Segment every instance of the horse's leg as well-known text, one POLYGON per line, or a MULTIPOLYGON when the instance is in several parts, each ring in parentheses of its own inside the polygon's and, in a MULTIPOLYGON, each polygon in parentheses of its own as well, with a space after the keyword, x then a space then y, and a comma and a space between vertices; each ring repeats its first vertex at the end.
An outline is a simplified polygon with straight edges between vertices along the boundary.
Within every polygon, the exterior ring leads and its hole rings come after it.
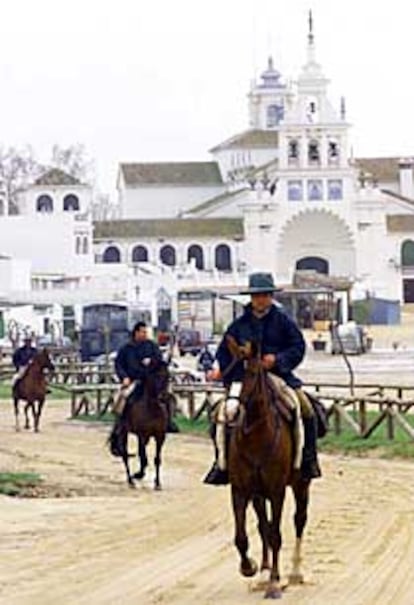
POLYGON ((253 559, 249 558, 247 554, 249 545, 246 529, 246 512, 248 501, 247 497, 233 486, 232 487, 232 500, 235 523, 235 544, 238 550, 241 559, 240 566, 240 572, 243 576, 250 577, 256 574, 257 570, 257 565, 253 559))
POLYGON ((17 396, 14 396, 13 399, 14 408, 15 420, 15 428, 16 432, 20 431, 19 416, 19 400, 17 396))
POLYGON ((138 472, 134 474, 134 478, 140 480, 144 478, 145 474, 146 467, 148 466, 148 460, 146 452, 146 448, 148 441, 148 437, 143 437, 142 435, 138 435, 138 455, 140 463, 140 468, 138 472))
POLYGON ((29 408, 31 408, 32 409, 32 413, 34 414, 33 410, 33 402, 31 401, 29 401, 25 404, 24 409, 25 419, 25 423, 24 427, 26 430, 30 429, 29 414, 28 416, 29 408))
POLYGON ((156 450, 154 459, 155 471, 154 489, 161 490, 160 476, 161 458, 161 452, 163 444, 165 440, 165 434, 155 436, 156 446, 156 450))
POLYGON ((301 570, 302 556, 302 539, 307 520, 307 513, 309 498, 309 492, 310 482, 299 479, 292 484, 292 488, 294 495, 296 509, 295 507, 294 521, 296 534, 296 539, 294 551, 292 559, 292 570, 289 576, 289 584, 299 584, 304 582, 304 578, 301 570))
POLYGON ((252 503, 258 520, 258 530, 261 538, 262 546, 262 559, 260 569, 259 571, 270 570, 269 555, 270 544, 269 541, 269 524, 266 511, 266 500, 261 496, 257 495, 253 497, 252 503))
POLYGON ((272 566, 270 576, 270 582, 265 594, 265 598, 270 598, 274 599, 281 598, 282 594, 282 590, 280 582, 279 563, 279 557, 282 541, 280 527, 281 518, 286 489, 284 487, 270 498, 272 514, 270 537, 270 541, 272 549, 272 566))
POLYGON ((34 430, 35 432, 39 432, 39 426, 40 418, 42 410, 44 403, 44 398, 41 398, 37 400, 37 406, 35 401, 33 404, 34 424, 34 430))
POLYGON ((129 468, 128 440, 128 433, 125 429, 120 434, 118 443, 122 452, 122 458, 125 468, 127 477, 127 481, 130 487, 135 487, 135 484, 129 468))

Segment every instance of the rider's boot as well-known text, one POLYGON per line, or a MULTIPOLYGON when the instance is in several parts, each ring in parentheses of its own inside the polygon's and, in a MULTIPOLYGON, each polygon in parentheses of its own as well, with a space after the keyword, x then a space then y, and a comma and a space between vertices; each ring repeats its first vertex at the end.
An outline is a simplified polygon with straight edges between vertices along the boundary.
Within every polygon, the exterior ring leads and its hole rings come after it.
POLYGON ((211 468, 203 480, 204 483, 211 485, 227 485, 229 482, 229 478, 227 466, 228 450, 228 439, 226 427, 222 425, 216 425, 215 430, 211 435, 214 442, 215 450, 215 460, 211 468))
POLYGON ((321 471, 318 460, 317 453, 317 435, 316 416, 313 415, 309 417, 303 417, 302 419, 304 427, 304 443, 301 468, 301 476, 305 479, 313 479, 321 477, 321 471))

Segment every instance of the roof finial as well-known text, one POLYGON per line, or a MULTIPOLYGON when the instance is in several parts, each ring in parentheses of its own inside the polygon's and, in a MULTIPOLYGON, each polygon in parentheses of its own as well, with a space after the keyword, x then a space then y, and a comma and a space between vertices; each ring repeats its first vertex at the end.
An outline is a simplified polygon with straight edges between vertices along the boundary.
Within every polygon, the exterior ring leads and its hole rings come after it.
POLYGON ((310 8, 309 13, 308 19, 309 27, 308 40, 310 44, 313 44, 314 40, 313 27, 313 18, 312 11, 310 8))

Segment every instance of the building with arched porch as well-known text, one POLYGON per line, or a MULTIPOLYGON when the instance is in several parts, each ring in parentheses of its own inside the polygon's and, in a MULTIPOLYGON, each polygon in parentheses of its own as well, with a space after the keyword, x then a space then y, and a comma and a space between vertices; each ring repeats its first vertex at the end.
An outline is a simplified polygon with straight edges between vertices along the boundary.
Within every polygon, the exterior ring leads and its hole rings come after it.
POLYGON ((333 104, 328 94, 329 82, 317 60, 313 20, 310 16, 304 65, 295 81, 282 78, 271 57, 258 82, 253 82, 248 95, 249 126, 246 130, 211 148, 212 162, 120 164, 118 183, 121 221, 95 225, 95 246, 98 260, 105 262, 108 246, 118 245, 120 262, 164 264, 179 274, 188 265, 196 272, 198 282, 213 288, 220 275, 233 275, 235 281, 246 280, 249 272, 259 270, 270 271, 280 284, 292 284, 296 273, 313 271, 332 280, 351 284, 352 298, 377 297, 391 301, 414 302, 414 188, 413 161, 409 158, 352 158, 350 151, 350 130, 344 97, 333 104), (162 214, 163 203, 153 201, 167 199, 174 200, 162 214))

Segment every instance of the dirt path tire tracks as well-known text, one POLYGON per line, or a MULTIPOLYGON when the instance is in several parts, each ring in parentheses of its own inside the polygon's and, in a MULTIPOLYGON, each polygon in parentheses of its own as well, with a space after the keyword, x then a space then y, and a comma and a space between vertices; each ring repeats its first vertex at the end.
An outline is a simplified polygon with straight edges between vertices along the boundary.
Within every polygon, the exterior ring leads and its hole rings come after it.
MULTIPOLYGON (((205 487, 200 481, 211 461, 211 447, 207 441, 181 435, 171 435, 165 448, 163 472, 164 491, 157 493, 152 490, 153 473, 134 492, 126 486, 122 464, 108 455, 104 446, 107 427, 88 427, 65 420, 65 411, 61 402, 48 404, 41 434, 14 433, 10 407, 0 406, 0 470, 40 472, 54 498, 20 499, 0 497, 0 602, 9 605, 67 605, 152 604, 167 603, 173 605, 242 604, 262 602, 262 594, 249 592, 249 583, 238 575, 238 559, 233 543, 233 526, 228 489, 205 487)), ((353 605, 413 605, 412 565, 414 558, 414 511, 413 464, 403 462, 323 456, 324 478, 313 485, 309 524, 304 547, 304 567, 307 583, 299 587, 289 587, 282 598, 285 604, 353 605)), ((294 541, 292 497, 288 495, 283 523, 282 571, 287 575, 294 541)), ((257 558, 260 553, 253 514, 249 514, 252 554, 257 558)))

